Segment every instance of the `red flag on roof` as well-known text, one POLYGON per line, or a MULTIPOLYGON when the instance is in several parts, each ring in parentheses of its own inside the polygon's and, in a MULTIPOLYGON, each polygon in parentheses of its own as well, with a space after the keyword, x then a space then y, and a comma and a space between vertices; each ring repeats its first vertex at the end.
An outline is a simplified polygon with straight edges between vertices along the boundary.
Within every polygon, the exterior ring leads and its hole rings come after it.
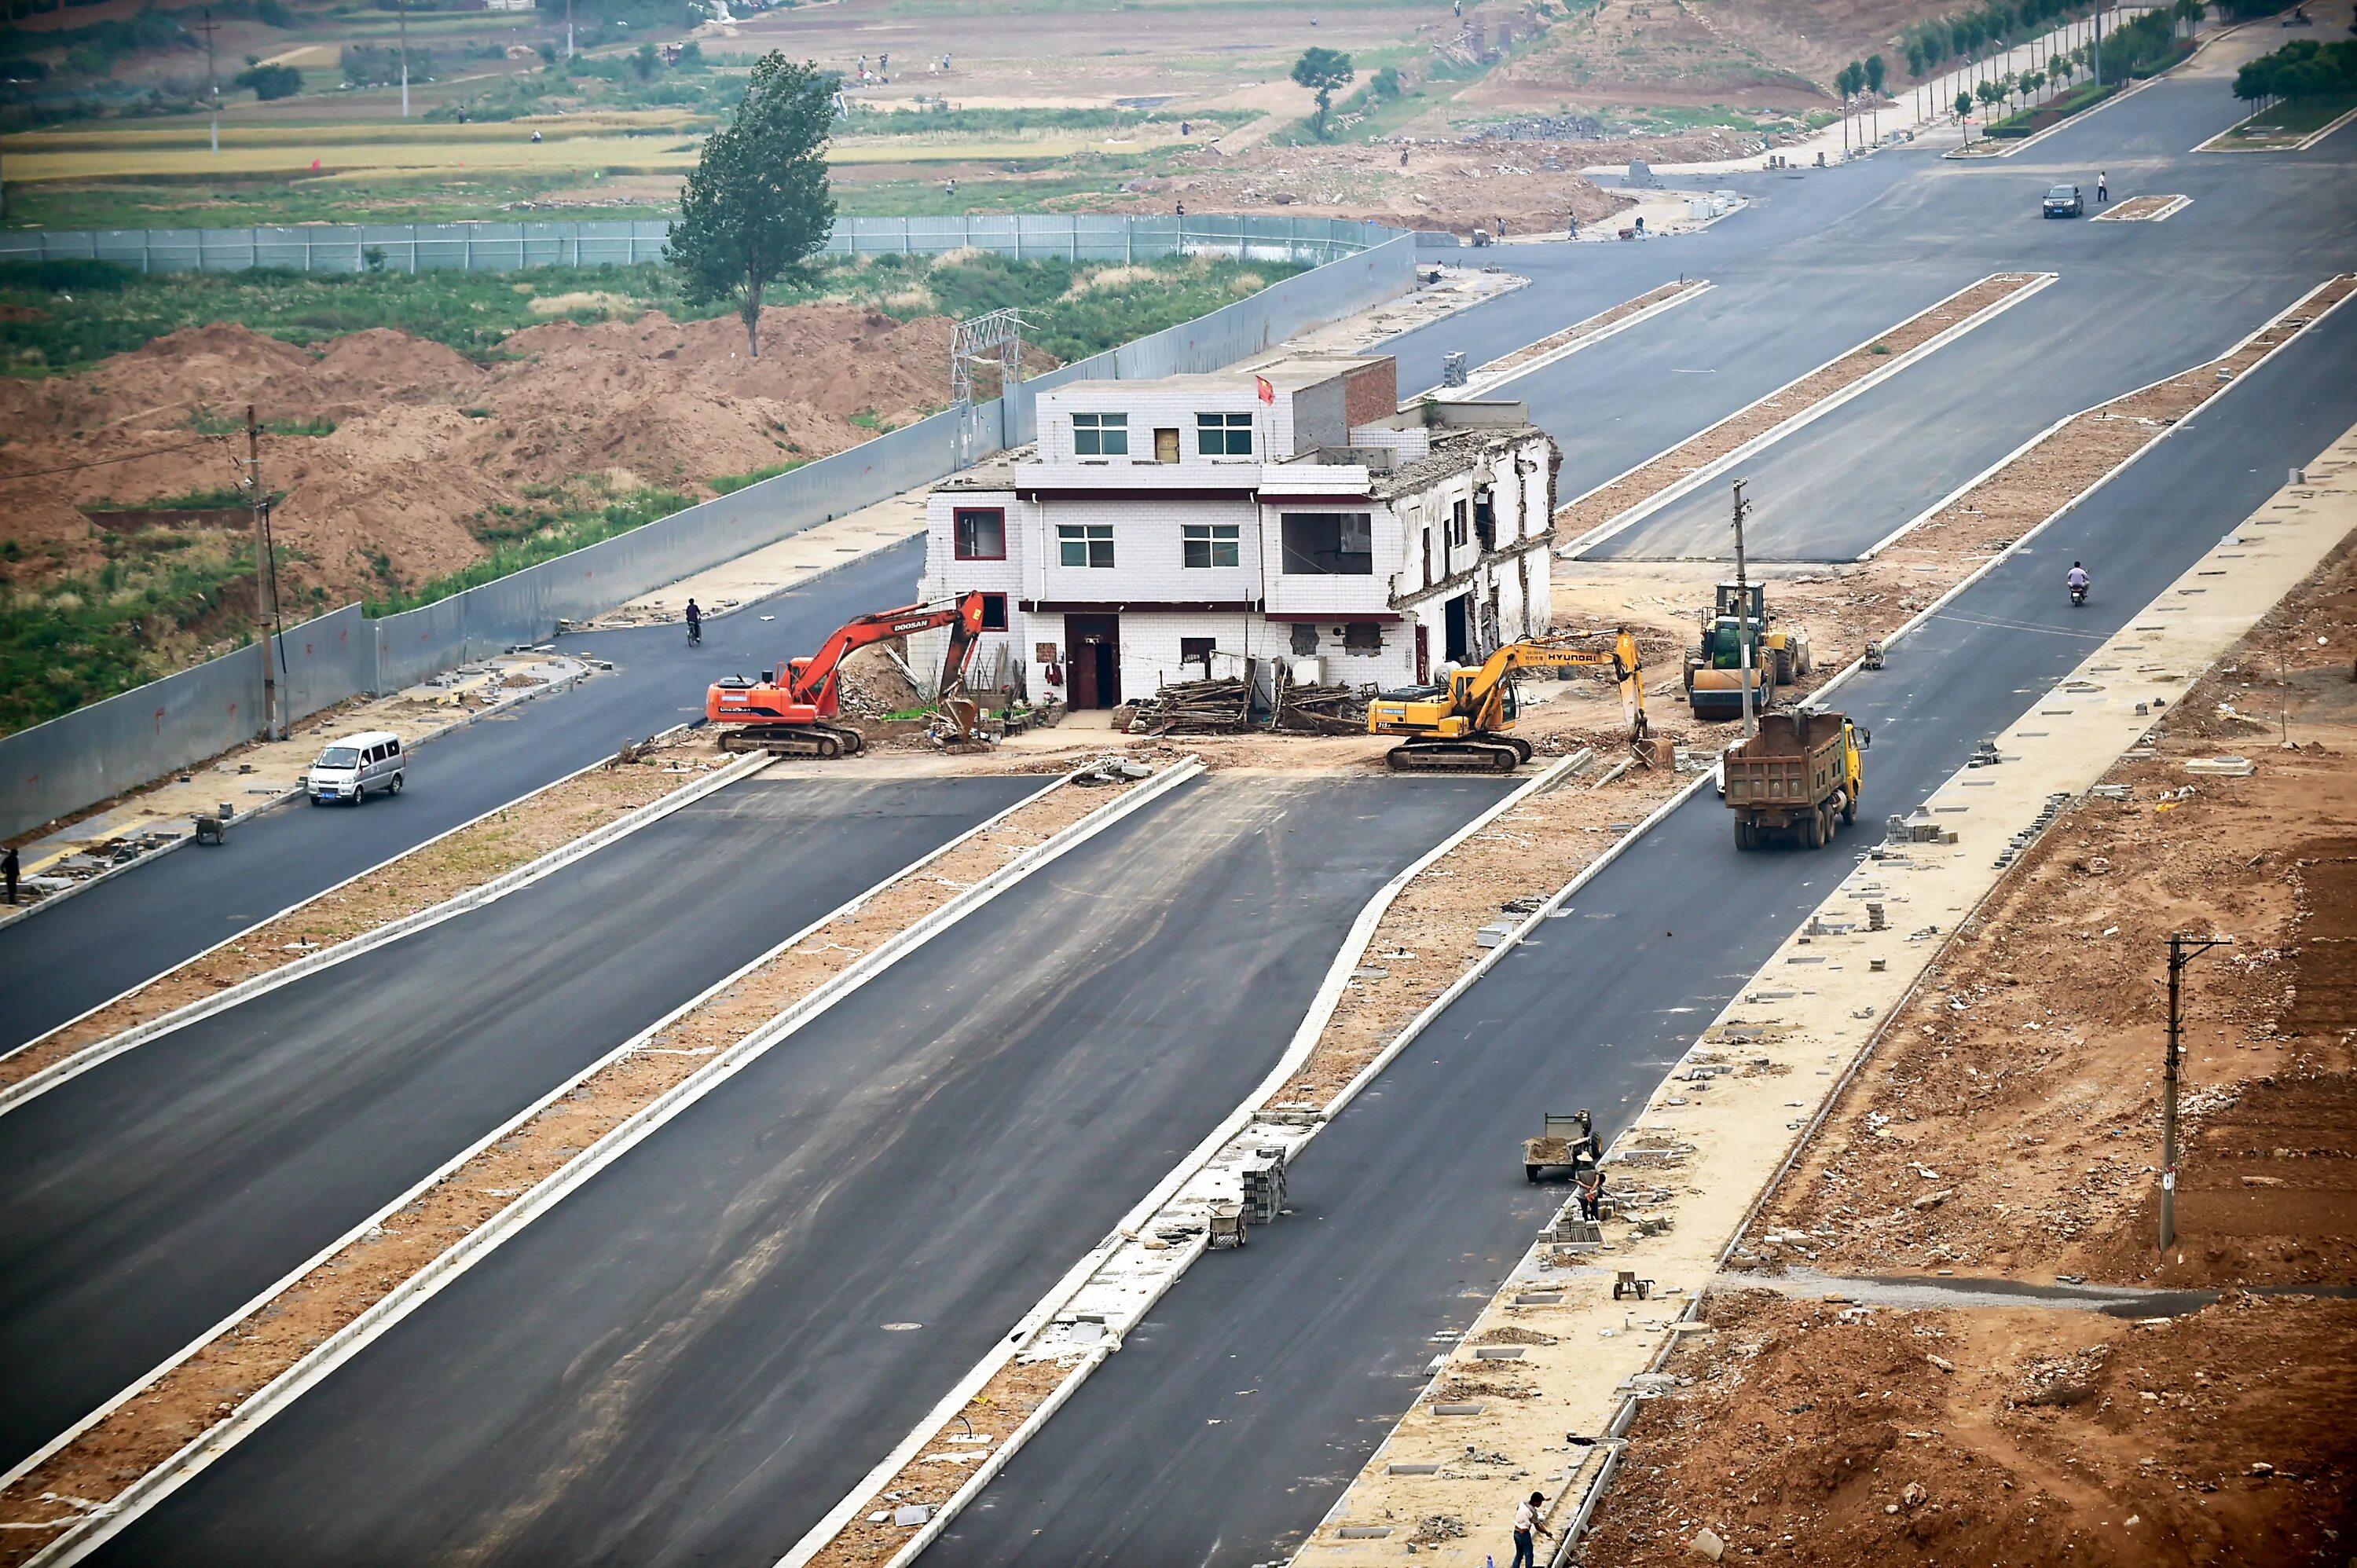
POLYGON ((1275 399, 1275 392, 1272 384, 1265 377, 1255 377, 1257 398, 1264 403, 1273 405, 1275 399))

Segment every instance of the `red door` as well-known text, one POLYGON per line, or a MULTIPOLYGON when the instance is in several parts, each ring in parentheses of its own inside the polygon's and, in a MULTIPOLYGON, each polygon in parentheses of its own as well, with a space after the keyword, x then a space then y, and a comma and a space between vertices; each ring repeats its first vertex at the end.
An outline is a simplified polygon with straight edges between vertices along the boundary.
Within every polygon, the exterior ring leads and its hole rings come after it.
POLYGON ((1415 664, 1416 683, 1423 684, 1430 681, 1428 628, 1419 622, 1415 628, 1415 664))
POLYGON ((1070 705, 1073 710, 1109 709, 1121 705, 1118 660, 1119 618, 1112 614, 1068 614, 1065 618, 1065 629, 1070 705))

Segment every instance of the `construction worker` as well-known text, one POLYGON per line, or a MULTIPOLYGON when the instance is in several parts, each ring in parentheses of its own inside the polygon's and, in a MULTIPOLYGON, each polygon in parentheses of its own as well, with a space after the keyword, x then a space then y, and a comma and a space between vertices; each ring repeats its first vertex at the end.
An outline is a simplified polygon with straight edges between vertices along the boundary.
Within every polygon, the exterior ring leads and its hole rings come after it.
POLYGON ((1512 1568, 1535 1568, 1534 1536, 1543 1535, 1552 1538, 1555 1533, 1544 1524, 1544 1494, 1534 1491, 1515 1510, 1512 1535, 1515 1549, 1512 1568))

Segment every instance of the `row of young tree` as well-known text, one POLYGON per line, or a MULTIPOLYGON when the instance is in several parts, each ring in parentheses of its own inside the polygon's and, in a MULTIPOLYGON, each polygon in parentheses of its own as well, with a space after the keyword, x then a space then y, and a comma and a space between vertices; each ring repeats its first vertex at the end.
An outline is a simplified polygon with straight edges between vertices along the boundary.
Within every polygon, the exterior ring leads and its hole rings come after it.
MULTIPOLYGON (((2083 0, 1995 0, 1978 9, 1911 25, 1900 35, 1911 79, 1921 80, 1952 59, 1975 65, 2005 53, 2025 39, 2034 40, 2069 24, 2086 21, 2093 8, 2083 0)), ((2101 58, 2105 80, 2126 75, 2169 51, 2181 27, 2190 38, 2210 12, 2203 0, 2175 0, 2104 30, 2101 58)), ((2218 0, 2222 8, 2234 13, 2261 0, 2218 0)), ((2092 58, 2081 51, 2078 63, 2092 67, 2092 58)))
POLYGON ((2237 98, 2262 107, 2276 101, 2357 94, 2357 40, 2322 44, 2303 38, 2244 64, 2238 71, 2233 89, 2237 98))

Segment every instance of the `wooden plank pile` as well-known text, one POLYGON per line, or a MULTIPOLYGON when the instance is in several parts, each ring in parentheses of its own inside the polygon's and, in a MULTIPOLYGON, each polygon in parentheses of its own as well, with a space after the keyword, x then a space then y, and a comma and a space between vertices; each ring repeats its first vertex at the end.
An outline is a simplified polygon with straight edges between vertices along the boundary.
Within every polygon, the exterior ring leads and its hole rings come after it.
POLYGON ((1167 685, 1138 703, 1129 729, 1133 734, 1216 733, 1243 729, 1249 717, 1251 684, 1248 679, 1211 679, 1167 685))

